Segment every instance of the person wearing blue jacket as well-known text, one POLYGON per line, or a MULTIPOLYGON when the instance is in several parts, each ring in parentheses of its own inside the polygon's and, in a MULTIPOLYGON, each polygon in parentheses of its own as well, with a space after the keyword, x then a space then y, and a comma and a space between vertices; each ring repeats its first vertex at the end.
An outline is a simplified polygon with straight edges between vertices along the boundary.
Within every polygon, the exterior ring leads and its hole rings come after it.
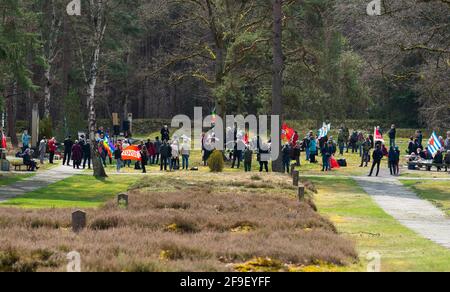
POLYGON ((315 158, 317 154, 317 143, 316 139, 314 135, 312 135, 310 141, 309 147, 310 161, 312 163, 317 163, 317 162, 315 158))

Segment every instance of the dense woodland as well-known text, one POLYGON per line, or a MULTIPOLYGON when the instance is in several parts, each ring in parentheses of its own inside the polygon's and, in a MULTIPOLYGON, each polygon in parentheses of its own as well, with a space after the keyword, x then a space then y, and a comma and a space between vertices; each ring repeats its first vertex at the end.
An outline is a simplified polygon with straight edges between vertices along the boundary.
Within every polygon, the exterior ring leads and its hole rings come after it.
POLYGON ((168 118, 181 113, 192 115, 194 106, 202 106, 206 114, 215 107, 219 113, 238 114, 283 112, 286 119, 342 120, 347 119, 385 119, 404 126, 450 127, 450 2, 446 0, 383 0, 382 16, 367 16, 366 9, 369 0, 105 0, 81 0, 82 16, 68 16, 65 9, 70 0, 0 0, 0 77, 1 107, 7 115, 8 134, 14 136, 17 122, 30 120, 32 105, 38 103, 42 115, 53 128, 87 128, 87 119, 110 118, 114 111, 123 117, 132 112, 135 118, 168 118), (272 103, 277 94, 282 95, 282 107, 272 103), (277 16, 277 4, 283 7, 277 16), (278 17, 280 34, 276 33, 278 17))

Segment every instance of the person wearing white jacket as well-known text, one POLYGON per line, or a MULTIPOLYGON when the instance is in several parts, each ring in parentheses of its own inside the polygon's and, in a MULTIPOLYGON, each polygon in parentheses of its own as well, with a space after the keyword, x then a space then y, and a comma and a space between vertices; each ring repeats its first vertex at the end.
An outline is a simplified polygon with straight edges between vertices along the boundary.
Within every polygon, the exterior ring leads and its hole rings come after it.
POLYGON ((189 161, 191 145, 187 139, 184 139, 182 146, 181 144, 181 148, 182 162, 182 169, 185 170, 189 170, 189 161))
POLYGON ((179 169, 179 155, 180 151, 179 146, 179 142, 176 140, 175 139, 171 145, 172 153, 172 155, 170 167, 170 171, 179 169))

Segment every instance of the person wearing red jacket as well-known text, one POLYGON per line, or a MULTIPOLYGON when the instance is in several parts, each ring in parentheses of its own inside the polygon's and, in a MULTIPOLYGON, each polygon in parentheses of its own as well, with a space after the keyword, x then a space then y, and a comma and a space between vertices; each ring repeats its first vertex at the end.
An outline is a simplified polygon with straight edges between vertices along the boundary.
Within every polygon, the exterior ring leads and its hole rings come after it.
POLYGON ((49 157, 49 162, 50 164, 54 164, 54 158, 56 150, 57 150, 56 141, 55 137, 54 137, 48 141, 49 157))

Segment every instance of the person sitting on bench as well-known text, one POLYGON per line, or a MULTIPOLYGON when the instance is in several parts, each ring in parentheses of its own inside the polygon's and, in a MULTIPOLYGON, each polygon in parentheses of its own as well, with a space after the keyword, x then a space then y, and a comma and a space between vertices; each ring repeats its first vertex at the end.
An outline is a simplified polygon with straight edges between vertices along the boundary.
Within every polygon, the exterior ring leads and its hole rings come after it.
POLYGON ((29 149, 26 149, 23 155, 23 164, 27 166, 27 171, 34 171, 40 169, 38 168, 36 163, 32 158, 33 151, 32 150, 28 148, 29 149))

